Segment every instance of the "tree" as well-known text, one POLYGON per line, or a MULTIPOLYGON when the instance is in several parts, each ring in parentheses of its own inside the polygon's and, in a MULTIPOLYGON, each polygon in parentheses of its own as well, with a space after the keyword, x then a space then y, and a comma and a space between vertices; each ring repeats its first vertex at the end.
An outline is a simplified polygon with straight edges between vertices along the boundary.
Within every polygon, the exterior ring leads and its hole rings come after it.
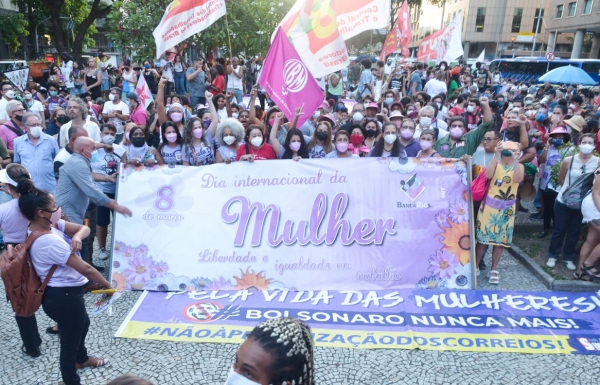
POLYGON ((28 22, 22 14, 18 13, 17 14, 3 15, 0 25, 0 37, 8 44, 10 51, 16 52, 21 45, 21 37, 29 35, 28 26, 28 22))
MULTIPOLYGON (((276 4, 266 0, 253 1, 247 0, 236 0, 227 3, 227 16, 222 17, 207 29, 185 41, 188 48, 192 46, 198 47, 202 54, 207 55, 214 48, 220 48, 229 54, 229 40, 231 40, 231 48, 234 56, 243 53, 247 55, 260 53, 265 54, 270 45, 270 38, 275 28, 294 3, 294 0, 279 0, 276 4), (229 37, 227 32, 229 26, 229 37)), ((155 42, 152 33, 160 21, 166 8, 172 0, 119 0, 114 2, 112 10, 107 18, 108 30, 107 37, 117 46, 122 49, 135 51, 137 56, 144 59, 156 57, 155 42)), ((181 44, 178 48, 183 49, 186 44, 181 44)))

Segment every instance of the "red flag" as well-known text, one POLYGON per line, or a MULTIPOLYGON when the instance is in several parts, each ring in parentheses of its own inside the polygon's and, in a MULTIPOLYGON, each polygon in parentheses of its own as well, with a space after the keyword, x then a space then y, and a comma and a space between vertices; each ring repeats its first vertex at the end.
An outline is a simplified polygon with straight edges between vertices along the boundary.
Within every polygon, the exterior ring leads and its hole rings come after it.
POLYGON ((142 104, 146 110, 150 104, 154 101, 150 90, 145 80, 145 76, 139 76, 139 78, 135 90, 136 94, 137 94, 141 104, 142 104))
POLYGON ((410 53, 408 48, 412 40, 412 31, 409 12, 408 8, 408 4, 407 0, 405 0, 402 6, 399 11, 397 19, 398 21, 398 26, 400 41, 402 48, 402 55, 406 58, 410 57, 410 53))
MULTIPOLYGON (((382 48, 380 56, 380 61, 385 61, 386 56, 396 51, 397 47, 400 42, 399 37, 399 29, 397 25, 391 29, 387 36, 382 48)), ((399 17, 398 20, 399 22, 399 17)))

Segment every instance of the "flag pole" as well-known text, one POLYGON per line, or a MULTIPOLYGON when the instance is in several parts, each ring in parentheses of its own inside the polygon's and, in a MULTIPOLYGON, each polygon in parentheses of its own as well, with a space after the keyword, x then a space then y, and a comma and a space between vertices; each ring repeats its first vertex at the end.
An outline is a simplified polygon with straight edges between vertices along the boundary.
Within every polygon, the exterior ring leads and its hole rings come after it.
POLYGON ((225 21, 227 33, 229 47, 230 53, 230 59, 231 59, 233 54, 231 45, 230 34, 228 23, 228 20, 227 13, 225 13, 225 21))

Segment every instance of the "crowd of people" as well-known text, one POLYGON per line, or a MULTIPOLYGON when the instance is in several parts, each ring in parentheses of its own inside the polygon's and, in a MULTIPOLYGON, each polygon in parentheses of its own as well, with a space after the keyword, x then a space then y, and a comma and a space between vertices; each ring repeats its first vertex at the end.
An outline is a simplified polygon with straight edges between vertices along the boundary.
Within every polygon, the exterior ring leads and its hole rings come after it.
MULTIPOLYGON (((45 230, 30 248, 35 268, 41 280, 51 274, 42 309, 57 323, 46 332, 61 335, 61 371, 65 384, 80 384, 76 369, 106 365, 107 360, 87 355, 85 343, 89 323, 82 296, 91 287, 111 287, 92 260, 94 239, 99 243, 98 259, 108 259, 107 230, 113 211, 129 216, 132 211, 115 201, 116 178, 121 163, 136 167, 161 165, 208 166, 212 164, 287 159, 386 157, 445 158, 464 159, 472 155, 473 179, 481 175, 488 182, 483 199, 475 204, 477 273, 486 268, 483 257, 489 246, 493 249, 489 283, 499 284, 498 264, 504 248, 511 246, 516 213, 529 211, 520 203, 534 199, 533 220, 541 220, 539 237, 546 237, 554 224, 546 265, 553 269, 560 257, 576 279, 592 281, 600 278, 596 265, 600 257, 600 183, 592 187, 577 209, 563 198, 569 186, 588 174, 598 175, 600 89, 572 85, 558 88, 551 85, 517 82, 480 63, 472 68, 462 62, 452 67, 444 61, 435 66, 399 64, 386 73, 385 64, 366 59, 318 80, 323 90, 322 103, 315 112, 296 105, 295 116, 288 120, 257 81, 261 72, 260 58, 220 60, 209 63, 201 57, 188 64, 180 54, 165 52, 160 61, 145 60, 138 63, 126 60, 110 73, 103 54, 79 64, 63 52, 61 66, 51 66, 48 81, 43 87, 33 82, 21 92, 9 83, 2 83, 0 106, 0 155, 1 161, 0 226, 4 245, 22 244, 30 231, 45 230), (147 108, 134 89, 140 76, 144 77, 155 99, 147 108), (584 223, 588 223, 588 233, 577 262, 574 253, 584 223), (305 113, 309 118, 300 126, 296 123, 305 113)), ((294 321, 266 321, 239 349, 230 383, 279 383, 293 379, 302 384, 312 384, 312 344, 306 326, 294 321), (300 373, 274 359, 257 361, 255 343, 281 357, 299 356, 306 361, 300 373), (282 368, 281 374, 261 378, 246 367, 282 368), (293 337, 293 345, 280 343, 293 337)), ((25 355, 40 356, 40 339, 34 317, 17 317, 25 355)))

